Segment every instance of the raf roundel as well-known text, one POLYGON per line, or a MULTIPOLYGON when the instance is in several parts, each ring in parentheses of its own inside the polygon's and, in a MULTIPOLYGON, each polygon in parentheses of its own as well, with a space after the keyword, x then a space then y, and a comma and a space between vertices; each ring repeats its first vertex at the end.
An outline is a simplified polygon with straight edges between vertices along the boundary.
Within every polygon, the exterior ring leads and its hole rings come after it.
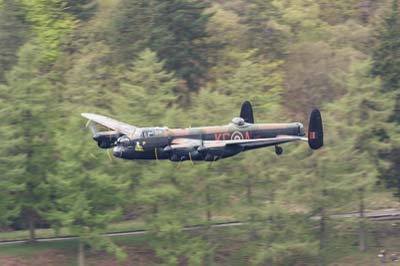
POLYGON ((233 132, 231 136, 231 140, 242 140, 244 138, 242 133, 238 131, 234 131, 236 132, 233 132))

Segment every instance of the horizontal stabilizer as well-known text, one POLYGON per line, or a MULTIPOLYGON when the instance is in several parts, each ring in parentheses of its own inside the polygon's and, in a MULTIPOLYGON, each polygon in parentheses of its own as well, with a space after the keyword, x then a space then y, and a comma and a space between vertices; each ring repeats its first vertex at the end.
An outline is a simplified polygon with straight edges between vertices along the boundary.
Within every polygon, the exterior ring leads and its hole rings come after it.
POLYGON ((311 149, 317 149, 321 148, 324 144, 324 140, 322 119, 320 111, 318 109, 314 109, 311 114, 310 117, 309 127, 308 132, 308 142, 311 149))

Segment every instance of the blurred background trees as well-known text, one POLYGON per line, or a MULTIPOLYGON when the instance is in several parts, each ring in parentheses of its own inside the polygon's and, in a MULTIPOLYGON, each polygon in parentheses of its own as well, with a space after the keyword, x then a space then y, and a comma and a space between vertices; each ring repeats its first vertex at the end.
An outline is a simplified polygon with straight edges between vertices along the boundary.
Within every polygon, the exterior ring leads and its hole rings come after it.
MULTIPOLYGON (((145 223, 152 236, 151 247, 164 264, 216 265, 229 264, 239 256, 245 265, 293 265, 294 261, 310 265, 325 265, 329 259, 330 242, 337 240, 336 229, 341 222, 329 219, 330 214, 352 210, 362 212, 374 198, 386 188, 400 197, 400 81, 399 4, 397 0, 328 1, 324 0, 251 1, 141 0, 2 0, 0 15, 0 173, 0 224, 6 229, 30 229, 33 242, 36 227, 68 228, 81 237, 82 244, 105 250, 123 259, 123 251, 101 235, 111 223, 132 217, 145 223), (247 99, 253 103, 256 122, 301 121, 306 125, 312 107, 321 107, 325 123, 326 147, 314 154, 305 145, 287 144, 284 156, 276 157, 271 149, 258 150, 208 165, 203 163, 176 165, 169 162, 129 162, 109 159, 104 151, 98 149, 80 116, 81 112, 100 113, 137 126, 157 126, 184 127, 225 124, 239 114, 240 103, 247 99), (222 236, 210 227, 199 233, 182 232, 185 225, 238 219, 249 222, 244 228, 225 232, 222 236), (224 252, 220 238, 231 240, 232 251, 224 252), (312 215, 321 218, 310 222, 312 215)), ((355 240, 362 251, 368 245, 364 220, 360 219, 353 226, 359 233, 355 240)))

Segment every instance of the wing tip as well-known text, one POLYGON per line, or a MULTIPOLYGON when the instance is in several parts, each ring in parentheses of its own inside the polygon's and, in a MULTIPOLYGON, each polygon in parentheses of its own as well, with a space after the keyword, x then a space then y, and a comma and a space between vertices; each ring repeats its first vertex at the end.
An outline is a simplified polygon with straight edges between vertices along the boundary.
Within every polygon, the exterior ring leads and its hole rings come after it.
POLYGON ((81 116, 87 118, 87 119, 91 119, 91 117, 94 117, 92 116, 96 114, 88 113, 81 113, 81 116))

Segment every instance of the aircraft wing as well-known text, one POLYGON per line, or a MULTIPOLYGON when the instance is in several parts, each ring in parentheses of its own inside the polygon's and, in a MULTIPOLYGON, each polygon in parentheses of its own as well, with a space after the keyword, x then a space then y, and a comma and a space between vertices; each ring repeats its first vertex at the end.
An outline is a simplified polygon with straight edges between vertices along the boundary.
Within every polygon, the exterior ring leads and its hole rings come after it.
POLYGON ((230 146, 238 146, 243 148, 243 150, 247 150, 259 148, 276 145, 289 142, 298 141, 308 141, 308 139, 304 137, 296 136, 288 136, 279 136, 272 138, 249 139, 239 140, 229 140, 207 141, 203 141, 195 139, 189 139, 183 138, 174 140, 169 148, 178 150, 181 149, 185 149, 194 147, 203 150, 211 149, 216 148, 222 148, 230 146))
POLYGON ((99 124, 113 130, 124 134, 130 137, 135 135, 139 128, 107 117, 100 115, 88 113, 82 113, 81 115, 86 118, 99 124))
POLYGON ((251 139, 237 140, 232 140, 210 141, 204 141, 203 144, 204 148, 215 148, 229 146, 239 146, 246 150, 260 148, 289 142, 298 141, 308 141, 308 139, 304 137, 296 136, 276 136, 278 137, 270 138, 251 139))

